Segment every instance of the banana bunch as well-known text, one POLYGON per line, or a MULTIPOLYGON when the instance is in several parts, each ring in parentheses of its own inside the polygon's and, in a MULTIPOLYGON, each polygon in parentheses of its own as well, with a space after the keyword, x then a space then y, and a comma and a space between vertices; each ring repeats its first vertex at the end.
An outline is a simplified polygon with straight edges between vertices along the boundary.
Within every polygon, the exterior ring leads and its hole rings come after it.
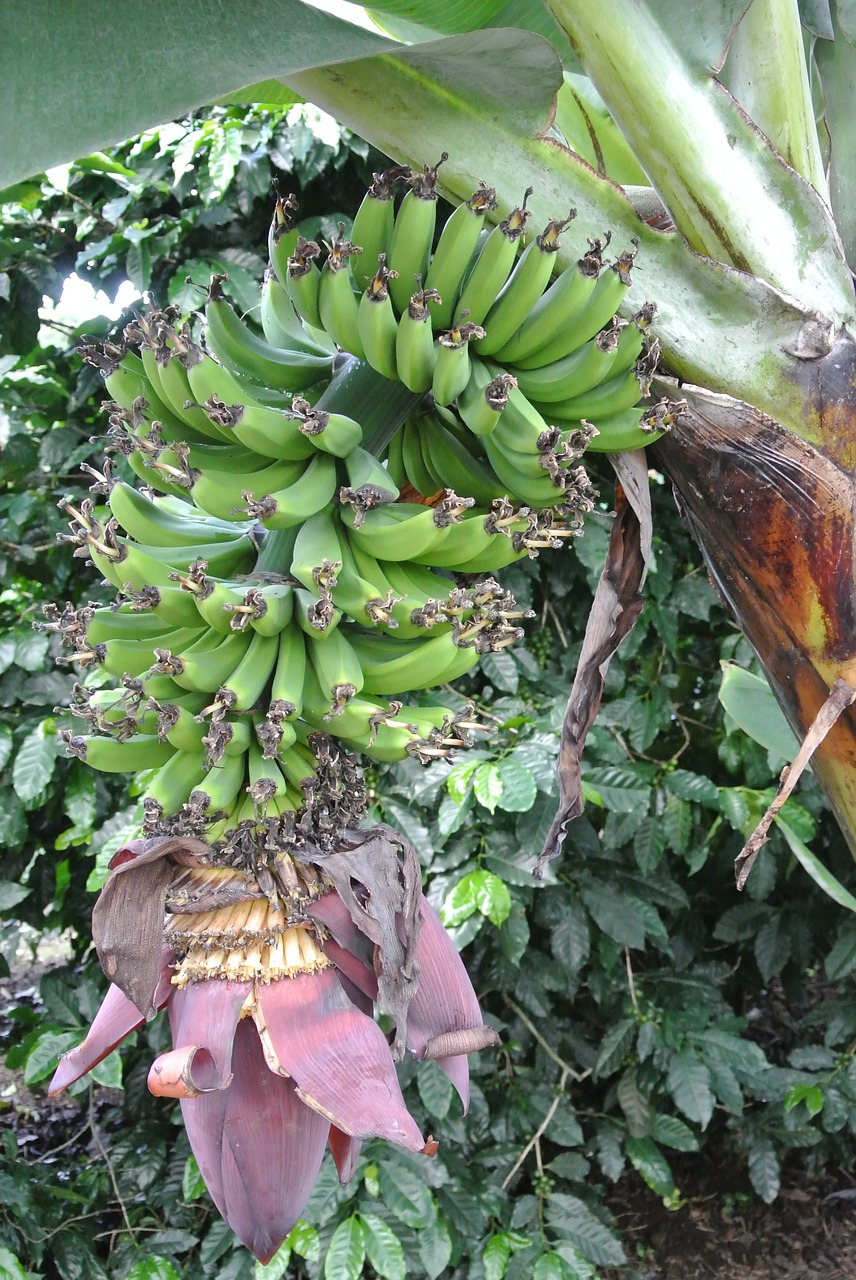
POLYGON ((46 609, 46 622, 84 674, 69 706, 84 732, 65 732, 68 751, 101 771, 146 772, 143 799, 146 834, 192 833, 227 851, 279 848, 313 825, 352 821, 361 785, 355 754, 377 761, 441 759, 471 745, 480 726, 471 703, 443 706, 425 693, 469 672, 481 657, 519 641, 525 614, 495 576, 511 563, 576 537, 595 496, 580 459, 587 448, 634 448, 667 429, 679 406, 635 407, 658 360, 648 305, 628 323, 614 314, 626 291, 635 250, 603 267, 604 242, 592 241, 580 262, 551 281, 558 239, 574 212, 524 245, 528 199, 490 230, 484 223, 496 200, 485 184, 451 215, 436 240, 437 166, 377 174, 347 240, 343 223, 325 258, 313 241, 287 236, 296 202, 278 200, 269 237, 271 268, 262 286, 258 333, 227 302, 222 275, 213 276, 204 307, 204 342, 173 308, 153 308, 127 326, 120 341, 81 349, 102 373, 109 396, 104 469, 89 468, 92 497, 74 505, 63 499, 76 555, 91 561, 116 594, 113 604, 46 609), (396 213, 395 190, 403 181, 409 188, 396 213))

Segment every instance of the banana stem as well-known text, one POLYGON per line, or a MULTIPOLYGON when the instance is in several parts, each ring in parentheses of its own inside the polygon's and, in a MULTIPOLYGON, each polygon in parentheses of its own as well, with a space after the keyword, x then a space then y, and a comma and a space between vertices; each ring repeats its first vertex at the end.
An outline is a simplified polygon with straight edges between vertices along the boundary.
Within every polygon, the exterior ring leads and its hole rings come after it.
MULTIPOLYGON (((363 427, 362 447, 376 456, 381 453, 395 432, 411 414, 425 394, 411 392, 403 384, 385 378, 365 362, 345 354, 329 385, 313 407, 314 414, 320 411, 342 414, 357 419, 363 427)), ((286 573, 290 567, 297 529, 266 531, 255 569, 270 572, 286 573)))
POLYGON ((356 418, 363 427, 362 447, 376 456, 381 453, 395 432, 411 415, 424 394, 410 391, 402 383, 385 378, 366 363, 352 356, 347 356, 314 408, 316 412, 320 410, 342 414, 356 418))

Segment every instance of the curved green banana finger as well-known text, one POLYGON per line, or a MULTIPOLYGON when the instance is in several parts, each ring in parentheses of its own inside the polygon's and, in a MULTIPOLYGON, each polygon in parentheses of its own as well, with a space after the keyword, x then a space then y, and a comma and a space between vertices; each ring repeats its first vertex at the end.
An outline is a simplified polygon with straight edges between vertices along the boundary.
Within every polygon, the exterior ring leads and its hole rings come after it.
POLYGON ((436 307, 430 319, 434 333, 450 328, 456 313, 456 306, 468 265, 476 250, 487 212, 496 209, 495 191, 481 182, 478 189, 467 201, 456 207, 444 225, 425 280, 425 290, 437 292, 436 307))
POLYGON ((321 272, 318 290, 318 311, 321 325, 338 346, 361 359, 366 359, 359 331, 359 303, 355 292, 349 260, 357 251, 354 245, 344 237, 344 223, 339 223, 339 235, 330 247, 328 257, 321 272))
POLYGON ((62 736, 68 754, 82 760, 98 771, 117 773, 122 772, 135 773, 145 769, 161 768, 171 757, 175 750, 170 743, 161 741, 157 736, 135 735, 121 742, 111 737, 77 736, 64 732, 62 736))
POLYGON ((472 323, 481 324, 507 280, 514 264, 520 237, 524 232, 530 213, 525 207, 532 189, 526 191, 522 205, 516 208, 489 233, 477 257, 461 292, 454 310, 454 317, 458 319, 468 318, 472 323))
POLYGON ((390 296, 390 287, 398 274, 385 266, 385 254, 380 253, 377 270, 370 280, 360 300, 358 310, 358 321, 360 338, 366 359, 370 365, 385 377, 395 379, 397 375, 396 348, 398 332, 398 322, 390 296))
POLYGON ((297 313, 286 288, 275 275, 268 273, 262 287, 259 316, 265 338, 269 345, 275 348, 293 350, 302 350, 311 355, 329 359, 335 354, 335 346, 322 330, 314 329, 310 332, 297 313))
POLYGON ((576 215, 572 209, 567 220, 550 220, 543 232, 523 250, 510 277, 483 320, 486 335, 477 341, 476 348, 483 356, 494 353, 506 344, 519 327, 520 317, 528 315, 549 283, 559 245, 558 234, 576 215))
POLYGON ((320 246, 314 241, 308 241, 299 237, 292 256, 288 259, 285 283, 288 295, 296 311, 306 324, 320 333, 324 333, 333 338, 332 333, 328 333, 322 319, 319 303, 321 274, 315 260, 321 253, 320 246))
POLYGON ((395 345, 395 360, 397 377, 413 392, 422 393, 430 390, 437 358, 437 351, 428 303, 439 304, 441 299, 436 290, 420 287, 412 296, 398 323, 395 345))
POLYGON ((505 364, 520 363, 521 367, 538 367, 527 363, 530 357, 537 361, 540 357, 540 352, 556 339, 566 327, 579 319, 588 304, 602 268, 602 255, 604 244, 600 239, 589 238, 589 251, 573 266, 566 268, 540 297, 509 341, 495 352, 495 358, 505 364))
POLYGON ((334 457, 324 453, 317 453, 291 485, 272 491, 268 489, 259 490, 264 496, 247 497, 246 510, 268 529, 277 530, 289 529, 329 505, 336 491, 337 473, 334 457))
POLYGON ((207 770, 201 748, 197 750, 176 750, 172 757, 160 768, 143 792, 142 801, 147 822, 152 823, 179 812, 195 787, 203 782, 207 770))
MULTIPOLYGON (((643 394, 635 369, 631 368, 606 381, 602 382, 587 392, 577 396, 565 399, 552 407, 551 415, 557 425, 578 423, 583 419, 593 419, 596 426, 598 418, 612 416, 635 405, 643 394)), ((545 406, 537 401, 532 402, 543 410, 545 406)))
POLYGON ((410 187, 396 215, 388 255, 388 264, 398 277, 390 280, 390 292, 393 303, 399 315, 407 308, 415 280, 425 280, 432 247, 436 222, 438 169, 448 157, 445 151, 435 166, 425 165, 420 173, 411 172, 407 179, 410 187))
POLYGON ((396 167, 383 172, 373 174, 373 180, 354 218, 351 236, 354 245, 360 246, 359 256, 354 257, 352 267, 358 288, 364 291, 375 272, 380 254, 388 254, 393 232, 394 220, 394 199, 396 188, 407 170, 396 167))
POLYGON ((471 364, 469 344, 483 335, 485 331, 478 325, 468 321, 455 323, 449 331, 440 334, 431 390, 436 403, 444 407, 450 405, 465 389, 469 381, 471 364))
POLYGON ((266 386, 289 391, 301 390, 322 379, 330 379, 332 355, 313 355, 304 351, 275 348, 252 332, 222 295, 220 284, 227 277, 215 275, 212 279, 205 310, 206 326, 206 343, 220 361, 234 372, 266 386))
POLYGON ((607 325, 618 310, 630 283, 630 270, 635 259, 635 249, 621 254, 617 260, 602 270, 583 309, 564 324, 555 336, 527 357, 515 359, 515 363, 519 368, 534 367, 551 363, 568 355, 591 339, 607 325))

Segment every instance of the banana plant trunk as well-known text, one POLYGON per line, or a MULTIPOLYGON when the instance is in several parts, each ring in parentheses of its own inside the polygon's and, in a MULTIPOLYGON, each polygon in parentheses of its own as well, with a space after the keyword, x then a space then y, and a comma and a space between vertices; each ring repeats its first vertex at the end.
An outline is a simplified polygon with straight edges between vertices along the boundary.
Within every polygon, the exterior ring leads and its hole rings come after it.
MULTIPOLYGON (((689 407, 672 432, 652 448, 653 459, 671 480, 682 512, 703 553, 713 581, 756 652, 795 733, 802 739, 837 679, 856 681, 856 606, 853 454, 856 437, 856 343, 842 330, 827 356, 795 366, 804 387, 806 420, 814 423, 822 444, 812 444, 745 403, 695 388, 683 388, 689 407)), ((851 708, 842 715, 813 757, 813 767, 852 851, 856 857, 856 714, 851 708)))

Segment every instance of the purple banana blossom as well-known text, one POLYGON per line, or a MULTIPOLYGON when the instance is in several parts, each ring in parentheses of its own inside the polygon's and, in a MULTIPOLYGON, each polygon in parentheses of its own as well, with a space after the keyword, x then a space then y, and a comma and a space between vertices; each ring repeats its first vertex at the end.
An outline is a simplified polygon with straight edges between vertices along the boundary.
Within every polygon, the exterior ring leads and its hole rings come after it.
MULTIPOLYGON (((168 1007, 174 1049, 156 1058, 148 1077, 153 1094, 179 1098, 192 1150, 215 1205, 245 1245, 264 1263, 272 1257, 306 1206, 328 1145, 343 1183, 352 1177, 363 1139, 380 1136, 412 1152, 434 1153, 437 1143, 425 1140, 407 1109, 397 1078, 392 1047, 371 1014, 379 996, 380 949, 354 924, 354 912, 328 884, 302 905, 299 924, 240 871, 190 866, 186 857, 174 883, 197 886, 194 907, 169 899, 157 986, 139 1002, 154 1010, 168 1007), (223 901, 238 879, 252 890, 214 911, 200 910, 199 884, 206 884, 210 900, 223 901)), ((495 1043, 462 962, 434 910, 420 893, 413 930, 414 986, 406 1003, 402 1040, 417 1058, 434 1058, 449 1076, 467 1109, 469 1094, 467 1053, 495 1043)), ((84 1042, 61 1058, 49 1090, 55 1095, 87 1072, 146 1020, 138 1005, 116 983, 110 987, 84 1042)), ((112 880, 133 867, 142 843, 114 857, 112 880)))

